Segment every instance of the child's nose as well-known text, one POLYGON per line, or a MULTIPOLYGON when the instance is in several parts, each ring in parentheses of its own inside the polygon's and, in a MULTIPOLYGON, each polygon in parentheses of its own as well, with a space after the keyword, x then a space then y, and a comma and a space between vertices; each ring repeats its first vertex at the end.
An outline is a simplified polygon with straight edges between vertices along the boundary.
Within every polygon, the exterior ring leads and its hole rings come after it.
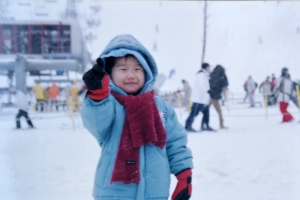
POLYGON ((134 71, 130 70, 128 70, 127 75, 128 78, 133 78, 134 76, 134 71))

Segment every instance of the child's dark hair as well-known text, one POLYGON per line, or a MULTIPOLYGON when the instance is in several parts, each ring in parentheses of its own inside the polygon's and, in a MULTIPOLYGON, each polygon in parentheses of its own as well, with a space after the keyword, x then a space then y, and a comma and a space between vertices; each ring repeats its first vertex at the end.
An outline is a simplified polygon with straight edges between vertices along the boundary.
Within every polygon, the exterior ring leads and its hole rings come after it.
MULTIPOLYGON (((105 59, 105 71, 110 75, 111 75, 112 69, 115 64, 117 59, 121 57, 109 57, 105 59)), ((129 58, 133 58, 137 59, 134 55, 130 54, 127 54, 124 56, 126 60, 129 58)))

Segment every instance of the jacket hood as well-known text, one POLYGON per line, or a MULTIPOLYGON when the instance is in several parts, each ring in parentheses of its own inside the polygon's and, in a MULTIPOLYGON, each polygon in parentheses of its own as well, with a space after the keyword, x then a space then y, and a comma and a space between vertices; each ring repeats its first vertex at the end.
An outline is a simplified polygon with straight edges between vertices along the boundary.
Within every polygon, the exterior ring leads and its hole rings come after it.
POLYGON ((224 75, 225 71, 225 70, 221 65, 217 65, 215 69, 213 70, 212 74, 216 74, 220 76, 223 75, 224 75))
MULTIPOLYGON (((99 57, 104 61, 105 64, 105 59, 109 57, 121 57, 130 54, 135 56, 141 64, 146 72, 145 83, 140 93, 143 93, 152 90, 152 86, 154 85, 158 72, 156 64, 153 57, 152 56, 148 50, 136 39, 131 35, 125 34, 126 35, 121 35, 117 36, 111 40, 105 48, 103 52, 102 52, 99 57)), ((127 94, 121 89, 114 84, 113 81, 110 81, 110 89, 115 92, 125 95, 127 94)))

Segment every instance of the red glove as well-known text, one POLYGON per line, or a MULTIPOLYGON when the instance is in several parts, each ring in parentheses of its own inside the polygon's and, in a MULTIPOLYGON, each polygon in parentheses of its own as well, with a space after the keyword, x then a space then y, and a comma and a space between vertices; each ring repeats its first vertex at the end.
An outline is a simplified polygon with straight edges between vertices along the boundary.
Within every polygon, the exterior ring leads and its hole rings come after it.
POLYGON ((104 61, 100 58, 99 57, 96 61, 97 64, 94 64, 92 68, 85 73, 84 74, 82 78, 88 90, 87 95, 90 99, 95 100, 101 100, 107 97, 109 93, 109 83, 110 79, 108 75, 105 70, 104 61))
POLYGON ((104 99, 108 96, 109 92, 109 85, 110 79, 108 75, 105 75, 102 80, 102 87, 101 89, 89 90, 88 89, 87 95, 90 99, 98 101, 104 99))
POLYGON ((192 187, 191 182, 192 178, 191 177, 192 173, 191 169, 187 169, 183 171, 177 174, 176 173, 176 177, 178 181, 178 182, 176 186, 175 190, 172 195, 172 200, 189 200, 191 196, 192 192, 192 187))

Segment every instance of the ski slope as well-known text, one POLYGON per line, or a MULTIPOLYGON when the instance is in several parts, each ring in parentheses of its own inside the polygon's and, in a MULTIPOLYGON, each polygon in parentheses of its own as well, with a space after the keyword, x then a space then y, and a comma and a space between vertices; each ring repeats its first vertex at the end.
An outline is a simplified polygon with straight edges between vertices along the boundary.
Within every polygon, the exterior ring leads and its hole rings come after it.
MULTIPOLYGON (((292 104, 289 109, 295 118, 294 122, 286 124, 280 124, 281 118, 277 106, 268 108, 268 120, 265 116, 265 111, 264 107, 250 108, 248 104, 240 104, 236 101, 231 103, 229 107, 222 107, 224 114, 225 124, 230 129, 214 132, 188 133, 188 146, 192 151, 194 159, 193 180, 193 193, 192 200, 251 200, 255 199, 264 200, 296 200, 300 199, 300 153, 299 110, 292 104)), ((74 200, 91 199, 95 170, 101 151, 96 141, 90 133, 83 127, 79 114, 75 113, 75 131, 73 130, 72 122, 68 114, 64 111, 43 113, 29 112, 37 129, 27 129, 24 118, 22 122, 23 130, 12 130, 15 125, 14 117, 17 112, 16 108, 3 108, 0 112, 0 125, 1 129, 0 136, 0 193, 1 199, 14 200, 50 200, 57 199, 74 200)), ((218 129, 218 117, 213 107, 211 107, 211 127, 218 129)), ((186 110, 177 108, 178 119, 184 124, 188 114, 186 110)), ((202 115, 198 115, 193 125, 195 129, 199 129, 202 115)), ((170 193, 175 188, 176 180, 172 174, 170 193)))

